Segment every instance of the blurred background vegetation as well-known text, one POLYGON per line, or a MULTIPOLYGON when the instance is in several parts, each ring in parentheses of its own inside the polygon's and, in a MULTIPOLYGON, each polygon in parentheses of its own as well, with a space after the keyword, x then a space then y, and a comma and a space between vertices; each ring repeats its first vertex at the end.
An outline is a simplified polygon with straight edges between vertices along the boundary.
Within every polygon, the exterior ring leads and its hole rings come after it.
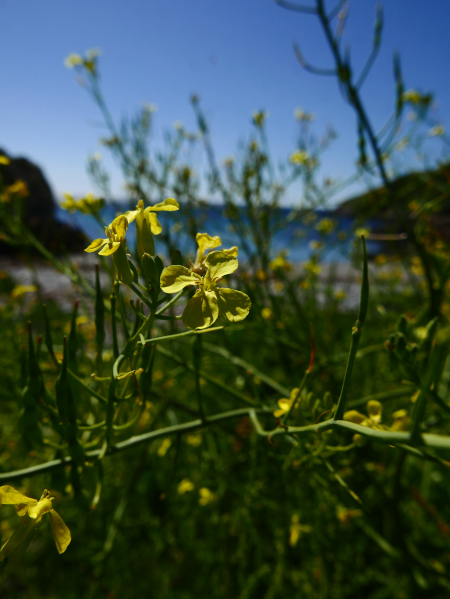
MULTIPOLYGON (((450 509, 448 500, 450 363, 449 292, 450 261, 448 227, 450 175, 447 131, 432 115, 433 96, 405 88, 399 58, 394 58, 396 95, 394 108, 381 131, 375 131, 360 91, 380 47, 383 22, 381 9, 376 15, 372 52, 365 67, 354 73, 343 39, 348 8, 342 3, 327 7, 319 0, 306 8, 279 1, 281 8, 309 13, 321 26, 339 91, 354 110, 358 132, 356 170, 345 182, 322 176, 321 163, 335 136, 331 128, 318 138, 310 112, 297 110, 298 142, 284 162, 273 160, 266 128, 268 113, 262 110, 252 114, 252 133, 234 157, 218 164, 209 124, 198 95, 190 98, 197 125, 192 131, 180 124, 167 134, 162 149, 150 146, 154 109, 148 105, 117 124, 112 116, 100 85, 98 52, 70 56, 67 61, 100 110, 107 132, 100 141, 120 167, 128 194, 127 206, 111 202, 108 173, 96 155, 87 164, 98 196, 65 197, 66 216, 50 202, 43 219, 39 173, 2 152, 0 158, 1 189, 0 356, 0 482, 38 498, 45 487, 53 492, 55 506, 72 532, 72 543, 59 557, 45 521, 20 564, 3 568, 0 598, 189 597, 276 598, 289 595, 328 598, 447 597, 450 589, 450 509), (134 333, 140 323, 132 290, 112 281, 111 259, 79 253, 111 220, 143 199, 147 207, 171 196, 180 203, 180 211, 161 218, 162 232, 156 239, 156 251, 164 265, 195 262, 197 232, 220 235, 223 245, 239 245, 239 268, 230 285, 249 295, 253 305, 247 320, 198 335, 185 335, 178 304, 145 335, 148 339, 171 338, 138 347, 135 367, 142 365, 144 372, 123 382, 109 428, 107 403, 113 365, 127 338, 121 317, 134 333), (337 428, 315 432, 316 425, 332 419, 338 409, 360 297, 362 262, 361 234, 368 240, 370 301, 346 399, 344 421, 360 425, 358 432, 337 428), (76 442, 85 452, 80 460, 58 417, 55 401, 65 334, 67 339, 71 391, 76 405, 76 442), (406 145, 425 157, 421 170, 405 174, 399 154, 406 145), (369 190, 330 209, 333 199, 356 180, 367 182, 369 190), (209 171, 203 179, 185 159, 188 151, 205 153, 209 171), (299 203, 287 208, 281 200, 292 185, 301 190, 299 203), (430 141, 439 145, 439 160, 432 165, 426 161, 430 141), (308 431, 286 430, 286 405, 293 405, 289 427, 314 426, 308 431), (202 408, 208 417, 234 411, 229 417, 201 424, 202 408), (272 435, 258 434, 254 413, 265 431, 277 431, 272 435), (162 430, 128 446, 127 439, 162 430), (182 424, 195 421, 201 423, 183 431, 182 424), (100 321, 106 310, 105 339, 100 321), (101 275, 96 279, 94 263, 99 262, 101 275), (110 320, 117 300, 117 322, 110 320)), ((6 542, 20 522, 12 506, 1 507, 1 543, 6 542)), ((308 63, 297 46, 298 65, 319 75, 323 69, 308 63)), ((132 233, 127 247, 143 281, 132 233)))

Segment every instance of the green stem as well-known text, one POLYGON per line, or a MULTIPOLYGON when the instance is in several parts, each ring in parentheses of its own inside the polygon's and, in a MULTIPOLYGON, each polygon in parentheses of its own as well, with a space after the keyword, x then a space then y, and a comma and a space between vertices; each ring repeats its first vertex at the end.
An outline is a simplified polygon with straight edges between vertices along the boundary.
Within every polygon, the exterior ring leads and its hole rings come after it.
MULTIPOLYGON (((254 408, 255 404, 243 394, 209 375, 203 371, 200 371, 200 376, 207 381, 215 386, 238 399, 242 402, 254 408)), ((172 352, 166 350, 159 346, 157 346, 157 351, 170 358, 179 364, 184 366, 190 373, 196 373, 193 364, 185 361, 172 352)))
MULTIPOLYGON (((289 397, 290 391, 285 387, 258 369, 248 362, 234 355, 224 348, 205 342, 202 347, 208 351, 221 356, 231 363, 251 373, 263 382, 276 391, 284 396, 289 397)), ((208 329, 205 331, 212 330, 208 329)))
POLYGON ((136 286, 132 282, 129 286, 133 291, 147 307, 151 308, 152 306, 149 300, 146 298, 145 297, 136 286))
MULTIPOLYGON (((204 421, 197 419, 193 421, 173 426, 160 429, 132 437, 126 440, 110 446, 103 454, 108 455, 117 453, 144 443, 147 443, 159 438, 179 434, 185 433, 200 429, 232 419, 248 416, 250 411, 248 408, 244 408, 206 417, 204 421)), ((59 469, 71 464, 73 460, 68 456, 58 460, 54 460, 23 469, 0 474, 0 483, 11 481, 34 476, 59 469)), ((90 460, 98 458, 102 450, 96 450, 85 453, 90 460)), ((268 413, 267 410, 259 409, 257 413, 268 413)))
POLYGON ((202 340, 201 336, 197 336, 194 338, 193 349, 193 363, 194 369, 195 387, 198 406, 200 415, 202 420, 205 420, 205 414, 202 395, 201 389, 200 378, 201 353, 202 347, 202 340))
POLYGON ((183 289, 179 292, 169 301, 161 308, 156 312, 156 316, 158 316, 164 312, 178 301, 178 300, 183 294, 185 290, 186 289, 183 289))
MULTIPOLYGON (((85 390, 91 395, 97 398, 100 402, 105 404, 107 403, 107 399, 93 389, 72 371, 68 368, 67 371, 68 375, 81 387, 85 390)), ((109 376, 106 380, 110 380, 109 376)))
POLYGON ((222 326, 215 327, 201 330, 192 330, 180 333, 147 339, 137 342, 143 345, 155 343, 163 341, 169 341, 178 339, 183 337, 203 334, 224 329, 224 327, 222 326))

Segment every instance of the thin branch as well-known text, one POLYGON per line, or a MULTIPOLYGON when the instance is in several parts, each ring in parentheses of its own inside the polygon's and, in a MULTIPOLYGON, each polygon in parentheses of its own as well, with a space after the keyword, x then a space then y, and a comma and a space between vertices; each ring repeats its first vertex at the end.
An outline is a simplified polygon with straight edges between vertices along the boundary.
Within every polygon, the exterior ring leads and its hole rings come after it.
POLYGON ((379 45, 378 47, 374 47, 361 73, 354 87, 358 90, 361 88, 374 63, 379 51, 379 45))
POLYGON ((330 12, 327 16, 327 20, 330 22, 338 15, 345 4, 347 0, 339 0, 337 4, 335 6, 330 12))
MULTIPOLYGON (((150 442, 158 438, 169 436, 175 434, 180 434, 196 430, 228 420, 248 416, 250 412, 269 413, 267 409, 252 409, 245 408, 234 410, 211 416, 206 417, 204 421, 197 419, 193 421, 173 426, 160 429, 132 437, 109 447, 109 449, 105 452, 105 456, 111 455, 136 446, 141 444, 150 442)), ((72 457, 68 456, 58 460, 52 460, 48 462, 23 469, 0 474, 0 483, 10 482, 14 480, 35 476, 62 468, 73 463, 72 457)), ((91 460, 97 458, 100 454, 102 450, 95 450, 86 453, 86 457, 91 460)))
POLYGON ((299 44, 294 44, 293 47, 298 61, 305 70, 312 73, 317 75, 328 76, 336 76, 337 74, 336 70, 332 69, 327 69, 315 67, 307 62, 305 60, 298 45, 299 44))
POLYGON ((302 5, 298 5, 294 3, 283 0, 274 0, 276 4, 288 10, 296 12, 300 12, 306 14, 317 14, 317 11, 315 7, 311 7, 302 5))

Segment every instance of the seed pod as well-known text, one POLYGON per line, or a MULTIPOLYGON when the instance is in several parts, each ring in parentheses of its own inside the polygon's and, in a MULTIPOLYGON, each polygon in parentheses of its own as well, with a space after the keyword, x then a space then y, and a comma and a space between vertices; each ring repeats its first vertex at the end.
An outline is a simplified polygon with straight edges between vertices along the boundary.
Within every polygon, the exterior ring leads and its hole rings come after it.
POLYGON ((79 347, 77 332, 77 317, 79 302, 79 300, 75 300, 71 316, 71 326, 69 335, 67 341, 68 358, 71 368, 74 368, 76 363, 76 353, 79 347))
POLYGON ((43 308, 45 328, 45 336, 44 340, 48 351, 53 361, 57 361, 54 352, 52 335, 45 304, 43 304, 43 308))
POLYGON ((77 438, 77 413, 76 406, 71 388, 67 370, 68 362, 68 352, 66 340, 64 338, 64 347, 63 360, 60 373, 55 385, 56 393, 56 401, 59 414, 64 427, 64 434, 67 440, 69 453, 76 465, 82 465, 84 461, 84 451, 77 438))
POLYGON ((20 424, 24 441, 29 449, 42 443, 42 432, 39 420, 39 403, 43 395, 43 389, 44 385, 41 371, 36 356, 33 343, 31 323, 28 323, 28 346, 27 367, 28 373, 26 385, 22 392, 22 396, 23 411, 20 420, 20 424))

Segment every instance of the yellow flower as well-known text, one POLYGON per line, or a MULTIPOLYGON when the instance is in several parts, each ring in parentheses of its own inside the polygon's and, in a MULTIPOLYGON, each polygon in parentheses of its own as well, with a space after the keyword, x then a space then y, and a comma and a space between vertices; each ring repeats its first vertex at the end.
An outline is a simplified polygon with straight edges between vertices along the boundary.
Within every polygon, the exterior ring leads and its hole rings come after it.
POLYGON ((108 256, 118 251, 119 247, 125 242, 125 236, 128 226, 128 222, 125 215, 120 215, 113 220, 109 227, 105 227, 105 231, 107 236, 106 239, 96 239, 84 250, 89 253, 95 252, 99 250, 99 255, 108 256))
POLYGON ((393 419, 393 423, 390 429, 396 431, 408 431, 411 423, 411 421, 408 415, 407 410, 401 408, 392 414, 393 419))
POLYGON ((137 251, 140 256, 147 253, 153 256, 155 253, 153 235, 160 235, 162 228, 155 213, 153 212, 164 211, 174 211, 179 210, 179 205, 177 201, 171 197, 162 202, 144 209, 144 204, 143 200, 139 200, 135 210, 126 212, 125 216, 129 224, 135 220, 136 221, 137 251))
POLYGON ((350 509, 343 506, 339 505, 336 510, 336 515, 339 521, 345 524, 351 520, 358 517, 362 516, 363 514, 362 510, 358 509, 350 509))
MULTIPOLYGON (((208 249, 212 249, 218 247, 223 244, 219 236, 210 237, 207 233, 197 233, 196 238, 198 246, 195 262, 194 265, 191 261, 191 271, 201 274, 205 269, 205 251, 208 249)), ((236 245, 231 248, 222 250, 224 252, 234 257, 238 257, 238 249, 236 245)))
POLYGON ((94 194, 88 193, 85 197, 78 200, 75 200, 71 194, 65 192, 63 194, 65 201, 61 202, 60 206, 64 209, 72 213, 77 211, 83 214, 95 214, 99 212, 104 206, 105 202, 103 198, 95 198, 94 194))
POLYGON ((379 254, 375 257, 374 261, 377 266, 380 266, 385 264, 389 261, 389 257, 387 255, 383 254, 379 254))
POLYGON ((10 164, 10 160, 7 156, 3 155, 0 155, 0 164, 4 165, 8 165, 10 164))
POLYGON ((68 546, 71 540, 71 535, 69 530, 61 518, 52 507, 52 502, 53 498, 48 490, 44 491, 39 501, 27 497, 12 487, 8 486, 0 486, 0 504, 15 505, 18 515, 23 517, 18 528, 3 546, 0 551, 0 561, 4 561, 7 557, 9 563, 17 563, 23 556, 33 536, 34 531, 38 528, 45 514, 49 514, 52 531, 57 549, 59 553, 63 553, 68 546))
POLYGON ((165 438, 162 442, 157 451, 157 455, 160 457, 164 457, 171 446, 171 442, 170 438, 165 438))
POLYGON ((7 186, 3 191, 2 202, 8 202, 15 197, 20 197, 24 198, 30 195, 30 192, 28 186, 25 182, 21 180, 17 180, 16 182, 11 185, 7 186))
POLYGON ((199 505, 201 506, 205 506, 214 501, 215 499, 215 494, 211 492, 208 488, 204 487, 203 487, 199 489, 199 494, 200 496, 199 501, 199 505))
POLYGON ((276 258, 272 259, 269 264, 269 268, 274 271, 279 270, 283 270, 287 272, 291 271, 293 265, 287 259, 287 252, 283 250, 276 258))
POLYGON ((365 227, 360 227, 355 230, 354 234, 356 237, 360 237, 363 236, 367 239, 369 238, 370 234, 370 229, 365 227))
POLYGON ((314 121, 315 117, 312 113, 308 113, 302 109, 298 108, 294 110, 294 115, 295 119, 300 121, 309 122, 314 121))
POLYGON ((134 276, 129 266, 126 251, 126 243, 125 236, 128 226, 128 221, 125 215, 120 215, 113 220, 109 227, 105 227, 107 238, 94 240, 84 251, 91 253, 100 250, 99 255, 107 256, 112 255, 118 271, 119 279, 129 285, 133 282, 134 276))
POLYGON ((188 435, 186 438, 187 443, 194 447, 198 447, 202 442, 202 437, 200 433, 194 433, 196 434, 188 435))
POLYGON ((16 299, 20 296, 25 294, 28 293, 36 292, 38 290, 37 286, 33 285, 18 285, 13 289, 11 293, 11 297, 12 299, 16 299))
POLYGON ((310 261, 304 263, 303 266, 306 271, 311 275, 317 275, 321 274, 322 270, 322 267, 314 261, 310 259, 310 261))
POLYGON ((285 398, 278 399, 278 403, 279 409, 274 411, 273 414, 276 418, 280 418, 286 414, 290 409, 293 403, 298 399, 297 397, 299 392, 299 388, 294 388, 291 392, 289 399, 285 398))
MULTIPOLYGON (((378 429, 387 429, 387 427, 381 424, 381 422, 383 407, 381 403, 375 400, 371 400, 367 402, 368 417, 355 410, 350 410, 344 413, 343 420, 371 428, 378 429)), ((364 437, 359 434, 355 434, 353 437, 353 441, 358 445, 362 445, 365 441, 364 437)))
POLYGON ((335 229, 337 225, 336 221, 329 218, 324 218, 318 222, 315 227, 315 228, 319 233, 324 234, 329 234, 335 229))
POLYGON ((381 403, 375 400, 371 400, 367 402, 367 406, 368 416, 362 414, 356 410, 352 410, 345 412, 343 419, 347 421, 351 422, 372 428, 380 428, 378 425, 380 424, 382 415, 383 407, 381 403))
POLYGON ((340 301, 344 300, 347 296, 346 292, 342 290, 336 290, 334 293, 334 298, 339 301, 340 301))
POLYGON ((289 159, 292 164, 300 166, 307 164, 310 159, 308 152, 304 151, 296 150, 291 154, 289 159))
POLYGON ((318 251, 324 248, 324 241, 312 240, 309 243, 309 247, 313 250, 318 251))
POLYGON ((422 100, 422 95, 417 91, 413 89, 412 89, 405 91, 402 96, 403 101, 405 102, 409 102, 414 105, 420 104, 422 100))
POLYGON ((297 545, 298 541, 303 533, 308 533, 312 531, 312 527, 308 525, 304 525, 300 524, 298 515, 294 514, 291 519, 291 523, 289 533, 289 543, 291 547, 295 547, 297 545))
POLYGON ((445 128, 441 125, 436 125, 429 130, 428 134, 430 137, 439 136, 443 136, 445 133, 445 128))
POLYGON ((208 254, 205 260, 205 264, 208 270, 204 277, 181 266, 173 265, 163 270, 160 280, 161 288, 165 293, 176 293, 188 285, 198 285, 198 289, 185 307, 182 318, 184 324, 191 329, 202 329, 212 325, 220 315, 230 322, 242 321, 247 315, 251 306, 250 298, 245 294, 237 290, 224 288, 217 288, 217 283, 223 276, 233 273, 238 267, 238 259, 223 251, 213 251, 208 254))
POLYGON ((188 479, 183 479, 179 484, 177 490, 178 494, 184 494, 188 492, 191 492, 194 488, 194 484, 188 479))
POLYGON ((86 51, 84 59, 81 55, 74 53, 70 54, 65 60, 64 63, 67 68, 71 69, 78 66, 83 66, 94 75, 95 75, 97 63, 97 59, 101 52, 100 48, 93 48, 86 51))
POLYGON ((262 110, 262 111, 253 112, 252 115, 254 124, 258 127, 262 127, 264 123, 264 121, 268 118, 269 114, 268 112, 262 110))
POLYGON ((223 159, 222 163, 226 168, 230 168, 234 165, 235 161, 235 158, 232 156, 230 156, 223 159))
POLYGON ((83 64, 83 59, 79 54, 73 53, 66 57, 66 58, 64 62, 65 66, 70 69, 83 64))
POLYGON ((264 307, 261 311, 261 315, 263 319, 268 320, 272 319, 273 317, 273 313, 272 309, 268 307, 264 307))

